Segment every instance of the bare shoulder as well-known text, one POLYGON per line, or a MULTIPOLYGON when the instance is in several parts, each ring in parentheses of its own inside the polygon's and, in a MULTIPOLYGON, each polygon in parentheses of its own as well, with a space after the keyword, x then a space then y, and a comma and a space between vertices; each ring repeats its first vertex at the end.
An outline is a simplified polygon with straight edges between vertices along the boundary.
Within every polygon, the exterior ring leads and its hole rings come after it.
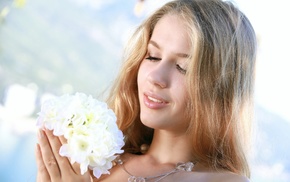
POLYGON ((181 181, 186 182, 191 182, 195 181, 204 182, 250 182, 250 181, 247 177, 243 176, 230 172, 191 172, 189 173, 187 172, 182 174, 178 177, 176 176, 177 178, 181 178, 181 181))
POLYGON ((240 175, 230 172, 222 172, 218 173, 212 175, 216 178, 210 181, 211 182, 221 182, 219 181, 226 182, 250 182, 250 181, 247 177, 240 175))

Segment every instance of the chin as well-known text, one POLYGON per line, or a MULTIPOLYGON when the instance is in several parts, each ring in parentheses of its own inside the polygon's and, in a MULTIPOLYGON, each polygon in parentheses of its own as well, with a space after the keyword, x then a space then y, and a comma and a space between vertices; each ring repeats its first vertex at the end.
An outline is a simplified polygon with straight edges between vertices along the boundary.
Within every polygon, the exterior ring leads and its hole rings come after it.
POLYGON ((142 124, 150 128, 155 129, 161 129, 165 127, 162 127, 162 124, 159 124, 161 123, 155 120, 151 120, 153 119, 149 120, 147 117, 146 119, 141 117, 140 119, 142 124))

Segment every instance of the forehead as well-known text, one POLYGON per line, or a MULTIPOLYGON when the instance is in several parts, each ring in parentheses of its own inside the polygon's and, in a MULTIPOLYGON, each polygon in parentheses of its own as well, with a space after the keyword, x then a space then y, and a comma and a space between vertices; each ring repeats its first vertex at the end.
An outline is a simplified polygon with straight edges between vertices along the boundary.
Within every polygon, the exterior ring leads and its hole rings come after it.
POLYGON ((173 14, 169 14, 164 16, 159 20, 154 28, 152 35, 151 40, 157 42, 160 47, 169 50, 167 51, 178 52, 183 52, 188 54, 190 50, 190 40, 184 20, 179 17, 173 14))

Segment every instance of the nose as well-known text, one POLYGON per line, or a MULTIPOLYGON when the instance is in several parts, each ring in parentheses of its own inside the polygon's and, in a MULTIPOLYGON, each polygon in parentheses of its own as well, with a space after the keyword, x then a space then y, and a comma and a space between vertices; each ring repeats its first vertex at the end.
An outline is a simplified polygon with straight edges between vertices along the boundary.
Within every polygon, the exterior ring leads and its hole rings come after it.
POLYGON ((168 87, 169 83, 169 78, 170 70, 169 66, 165 64, 161 61, 153 67, 152 68, 148 75, 148 81, 152 84, 156 86, 162 88, 164 88, 168 87))

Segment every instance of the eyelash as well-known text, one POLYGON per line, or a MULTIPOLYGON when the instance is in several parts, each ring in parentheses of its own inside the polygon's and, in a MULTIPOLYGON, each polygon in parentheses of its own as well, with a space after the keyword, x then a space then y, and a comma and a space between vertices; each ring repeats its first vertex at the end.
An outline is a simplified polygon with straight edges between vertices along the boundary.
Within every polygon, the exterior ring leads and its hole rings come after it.
POLYGON ((150 56, 146 57, 148 58, 144 58, 151 61, 160 61, 162 59, 160 58, 150 56))
POLYGON ((177 70, 181 72, 182 74, 186 74, 187 70, 182 68, 179 64, 176 64, 176 66, 177 70))
MULTIPOLYGON (((182 68, 179 64, 176 64, 176 67, 179 72, 183 74, 186 74, 187 70, 182 68)), ((146 59, 154 62, 159 61, 162 59, 160 58, 149 56, 144 59, 146 59)))

